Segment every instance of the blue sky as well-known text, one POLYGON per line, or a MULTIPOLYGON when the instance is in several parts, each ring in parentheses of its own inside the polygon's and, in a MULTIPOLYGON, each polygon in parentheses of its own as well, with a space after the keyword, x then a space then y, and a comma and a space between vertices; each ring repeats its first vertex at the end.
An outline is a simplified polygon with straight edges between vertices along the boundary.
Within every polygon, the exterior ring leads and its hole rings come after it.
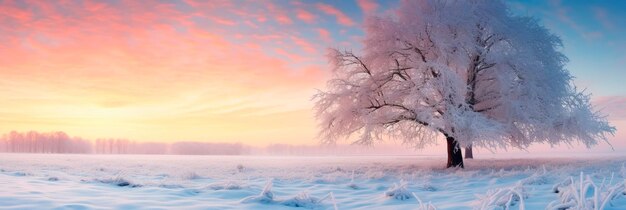
POLYGON ((565 55, 569 57, 570 61, 567 67, 576 78, 576 82, 580 88, 586 88, 595 95, 602 96, 626 96, 626 26, 626 1, 611 0, 601 1, 575 1, 508 1, 514 14, 531 16, 539 18, 544 25, 563 40, 565 55))

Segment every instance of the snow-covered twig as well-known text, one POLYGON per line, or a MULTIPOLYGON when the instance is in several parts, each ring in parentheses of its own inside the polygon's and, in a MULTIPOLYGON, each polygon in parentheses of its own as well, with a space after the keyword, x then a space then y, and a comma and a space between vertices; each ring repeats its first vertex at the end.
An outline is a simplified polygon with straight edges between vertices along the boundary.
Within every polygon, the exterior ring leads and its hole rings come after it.
POLYGON ((260 194, 256 196, 250 196, 245 198, 241 200, 242 203, 257 202, 266 203, 270 203, 274 202, 274 195, 272 191, 271 190, 273 185, 273 181, 271 178, 266 184, 260 194))
MULTIPOLYGON (((625 181, 612 186, 611 186, 613 177, 608 183, 603 182, 597 186, 589 176, 585 177, 583 172, 581 171, 578 184, 574 183, 574 179, 570 177, 568 182, 564 181, 559 184, 558 189, 560 199, 550 203, 546 209, 551 209, 556 210, 561 209, 584 210, 599 210, 604 209, 607 205, 611 205, 611 201, 623 195, 626 185, 625 181), (589 190, 593 190, 593 197, 587 197, 587 193, 589 190)), ((556 184, 554 188, 557 188, 556 184)))
POLYGON ((338 210, 337 204, 333 193, 331 192, 329 193, 332 203, 333 201, 333 204, 334 210, 338 210))
POLYGON ((348 183, 348 187, 353 189, 357 189, 360 187, 354 183, 354 180, 355 172, 353 169, 351 176, 351 180, 349 184, 348 183))
POLYGON ((568 177, 568 178, 556 184, 552 187, 552 192, 557 193, 559 193, 561 191, 560 188, 568 186, 573 183, 573 179, 572 177, 568 177))
POLYGON ((418 205, 418 210, 436 210, 436 207, 429 202, 426 204, 424 204, 420 198, 413 192, 412 193, 413 197, 415 197, 418 202, 419 206, 418 205))

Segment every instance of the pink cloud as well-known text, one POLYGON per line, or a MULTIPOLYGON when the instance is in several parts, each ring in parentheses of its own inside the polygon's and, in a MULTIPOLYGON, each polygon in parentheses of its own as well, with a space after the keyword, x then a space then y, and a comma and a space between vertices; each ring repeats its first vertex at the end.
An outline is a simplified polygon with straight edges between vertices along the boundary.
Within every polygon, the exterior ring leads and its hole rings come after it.
MULTIPOLYGON (((165 96, 171 91, 183 91, 184 86, 192 84, 198 85, 219 78, 214 75, 228 75, 225 71, 229 69, 238 69, 242 81, 258 79, 260 74, 265 78, 254 83, 232 81, 243 86, 250 84, 267 88, 285 87, 295 85, 312 84, 312 79, 295 77, 290 73, 293 69, 288 68, 289 63, 301 60, 279 59, 264 51, 263 45, 287 39, 295 47, 302 49, 299 53, 288 55, 291 59, 309 53, 316 53, 316 46, 305 39, 268 33, 253 35, 242 33, 239 38, 244 44, 231 43, 217 28, 210 28, 211 32, 199 27, 189 20, 193 15, 176 10, 169 4, 162 5, 155 2, 147 4, 137 4, 130 1, 122 3, 128 12, 104 3, 92 1, 85 1, 85 7, 68 7, 57 10, 42 2, 31 7, 43 9, 33 9, 14 7, 1 7, 4 12, 10 12, 10 19, 0 19, 3 28, 9 20, 17 22, 14 32, 1 34, 0 61, 4 64, 0 74, 5 79, 11 78, 17 81, 39 78, 45 78, 50 81, 40 81, 38 86, 66 91, 64 87, 79 84, 89 84, 105 92, 116 90, 112 94, 131 94, 140 94, 150 88, 157 87, 164 82, 171 84, 171 88, 162 91, 165 96), (35 20, 22 18, 36 15, 34 11, 44 11, 47 17, 35 20), (63 74, 63 84, 50 83, 63 74), (189 69, 191 65, 195 69, 176 73, 175 69, 189 69), (177 86, 176 80, 186 81, 187 85, 177 86), (211 77, 199 76, 194 72, 203 72, 211 77), (134 80, 129 83, 118 83, 124 80, 134 80), (176 29, 178 27, 186 28, 182 32, 176 29), (43 67, 50 71, 38 71, 43 67)), ((212 15, 205 17, 213 21, 212 15)), ((232 24, 224 22, 217 25, 232 24)))
POLYGON ((303 9, 299 9, 298 8, 296 17, 303 21, 307 23, 314 23, 316 16, 311 13, 303 9))
POLYGON ((267 18, 263 15, 258 15, 256 19, 258 22, 263 22, 267 21, 267 18))
POLYGON ((305 59, 304 57, 298 54, 294 53, 290 53, 281 48, 276 48, 275 51, 277 54, 285 57, 289 59, 289 60, 296 61, 304 61, 305 59))
POLYGON ((327 30, 323 28, 318 28, 317 30, 320 36, 320 38, 326 42, 331 42, 332 40, 331 35, 330 37, 330 32, 327 30))
POLYGON ((359 6, 365 14, 370 14, 376 12, 379 6, 374 0, 358 0, 357 2, 359 6))
POLYGON ((282 24, 291 24, 294 22, 285 14, 277 14, 275 17, 278 22, 282 24))
MULTIPOLYGON (((13 7, 16 5, 7 5, 3 4, 1 5, 0 6, 0 17, 6 17, 2 19, 14 19, 18 21, 27 21, 31 19, 33 15, 29 12, 25 10, 20 9, 16 7, 13 7)), ((8 4, 15 3, 10 1, 9 1, 8 4)))
POLYGON ((184 2, 194 8, 204 10, 211 10, 223 8, 232 8, 236 6, 233 1, 226 1, 218 0, 214 1, 194 0, 183 0, 184 2))
POLYGON ((347 26, 351 26, 354 25, 354 21, 349 17, 341 11, 338 9, 330 5, 322 3, 319 3, 316 5, 318 9, 325 13, 329 15, 335 16, 339 24, 347 26))
POLYGON ((252 28, 256 28, 255 29, 259 28, 259 26, 253 22, 248 20, 244 21, 245 24, 252 28))
POLYGON ((237 25, 238 24, 234 21, 227 19, 219 17, 214 16, 214 17, 209 18, 212 19, 214 22, 222 25, 231 26, 237 25))
POLYGON ((266 2, 266 6, 269 11, 273 16, 276 21, 281 24, 292 24, 293 22, 284 9, 277 6, 270 2, 266 2))
POLYGON ((293 36, 292 35, 291 40, 304 51, 311 54, 316 54, 317 52, 315 45, 304 39, 297 37, 293 36))
POLYGON ((265 42, 272 41, 280 40, 285 38, 284 36, 277 34, 250 34, 252 35, 248 35, 248 37, 254 40, 265 42))

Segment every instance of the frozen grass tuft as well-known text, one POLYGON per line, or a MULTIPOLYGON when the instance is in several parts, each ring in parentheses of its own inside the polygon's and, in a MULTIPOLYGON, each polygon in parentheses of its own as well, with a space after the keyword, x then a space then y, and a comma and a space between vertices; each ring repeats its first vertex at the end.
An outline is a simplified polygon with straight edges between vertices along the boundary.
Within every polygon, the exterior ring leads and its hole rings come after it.
POLYGON ((398 200, 407 200, 411 198, 412 197, 411 193, 407 190, 407 183, 403 180, 401 180, 400 183, 396 183, 385 192, 386 197, 391 197, 398 200))
POLYGON ((23 172, 15 172, 14 171, 13 176, 27 176, 30 174, 23 172))
POLYGON ((233 181, 223 181, 225 182, 220 182, 211 184, 208 186, 207 187, 213 190, 238 190, 243 188, 244 187, 243 184, 233 181))
POLYGON ((301 192, 294 197, 283 201, 281 203, 282 205, 294 207, 302 207, 311 209, 320 207, 322 202, 326 197, 321 199, 311 196, 310 196, 308 192, 301 192))
POLYGON ((386 176, 386 175, 383 171, 375 170, 371 169, 365 173, 365 177, 372 180, 385 180, 386 176))
POLYGON ((194 172, 187 172, 182 174, 181 173, 181 178, 184 180, 192 180, 204 178, 202 177, 196 173, 194 172))
POLYGON ((329 193, 325 196, 321 198, 317 198, 312 196, 310 196, 308 192, 302 192, 300 193, 294 197, 280 202, 282 205, 294 207, 302 207, 311 209, 315 209, 324 206, 322 202, 330 198, 331 201, 333 205, 333 209, 338 210, 338 209, 334 196, 335 195, 331 192, 329 193))
POLYGON ((356 184, 351 182, 351 184, 350 182, 347 186, 352 189, 357 190, 361 188, 356 184))
POLYGON ((411 193, 416 200, 417 200, 419 205, 417 210, 436 210, 436 207, 429 202, 425 204, 422 201, 415 193, 411 193))
POLYGON ((95 179, 94 181, 106 184, 108 184, 120 187, 128 187, 135 188, 143 186, 139 184, 135 184, 121 177, 117 176, 118 177, 111 178, 99 179, 95 179))
POLYGON ((614 176, 613 174, 607 183, 605 178, 600 185, 596 185, 592 179, 587 175, 585 177, 582 171, 580 174, 578 183, 575 182, 573 177, 568 178, 569 181, 562 181, 558 187, 559 199, 550 203, 546 209, 550 209, 557 210, 561 209, 584 210, 601 210, 608 206, 612 206, 612 201, 624 195, 624 191, 626 190, 626 180, 625 180, 614 185, 612 184, 614 176))
POLYGON ((418 187, 420 188, 418 189, 425 191, 434 192, 439 190, 436 187, 429 183, 424 183, 418 187))
POLYGON ((295 197, 281 201, 279 200, 275 200, 273 192, 271 191, 273 184, 272 180, 270 178, 260 194, 255 196, 250 196, 245 198, 240 201, 242 203, 249 203, 256 202, 266 204, 272 204, 276 203, 287 206, 294 207, 301 207, 313 209, 323 206, 322 202, 327 199, 330 198, 333 203, 334 210, 338 210, 334 196, 332 192, 328 194, 322 198, 313 197, 307 192, 302 192, 296 195, 295 197))
POLYGON ((270 178, 266 184, 260 194, 255 196, 250 196, 245 198, 240 201, 242 203, 249 203, 253 202, 266 203, 273 203, 274 201, 274 195, 272 191, 271 191, 273 184, 272 180, 270 178))
POLYGON ((485 195, 477 195, 478 199, 477 205, 475 205, 474 209, 508 209, 513 206, 519 204, 519 210, 525 210, 524 199, 527 198, 524 190, 523 183, 520 181, 515 184, 514 186, 506 188, 493 189, 488 191, 485 195))
POLYGON ((542 170, 536 172, 530 176, 520 181, 523 185, 541 185, 546 184, 550 182, 547 171, 544 165, 542 170))

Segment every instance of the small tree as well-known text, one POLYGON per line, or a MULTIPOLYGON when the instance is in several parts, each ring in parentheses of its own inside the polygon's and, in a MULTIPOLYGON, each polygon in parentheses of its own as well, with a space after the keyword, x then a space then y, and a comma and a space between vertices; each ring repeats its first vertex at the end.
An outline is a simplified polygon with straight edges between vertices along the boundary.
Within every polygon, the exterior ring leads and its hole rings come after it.
POLYGON ((364 54, 359 56, 350 51, 330 50, 329 56, 333 66, 333 77, 327 84, 327 91, 321 91, 314 96, 316 112, 321 128, 320 134, 327 143, 332 143, 341 138, 348 138, 354 134, 358 135, 354 143, 370 144, 385 137, 398 139, 417 148, 435 144, 439 136, 443 135, 447 141, 448 160, 447 167, 463 167, 460 146, 471 146, 492 149, 515 147, 523 149, 536 142, 554 145, 563 142, 569 144, 578 141, 589 147, 606 138, 606 134, 613 134, 615 130, 599 113, 592 111, 588 96, 576 90, 572 83, 572 77, 564 67, 567 59, 558 49, 561 45, 561 40, 539 24, 535 18, 512 16, 502 1, 462 1, 426 0, 422 1, 403 1, 395 16, 389 17, 368 17, 365 22, 364 54))

